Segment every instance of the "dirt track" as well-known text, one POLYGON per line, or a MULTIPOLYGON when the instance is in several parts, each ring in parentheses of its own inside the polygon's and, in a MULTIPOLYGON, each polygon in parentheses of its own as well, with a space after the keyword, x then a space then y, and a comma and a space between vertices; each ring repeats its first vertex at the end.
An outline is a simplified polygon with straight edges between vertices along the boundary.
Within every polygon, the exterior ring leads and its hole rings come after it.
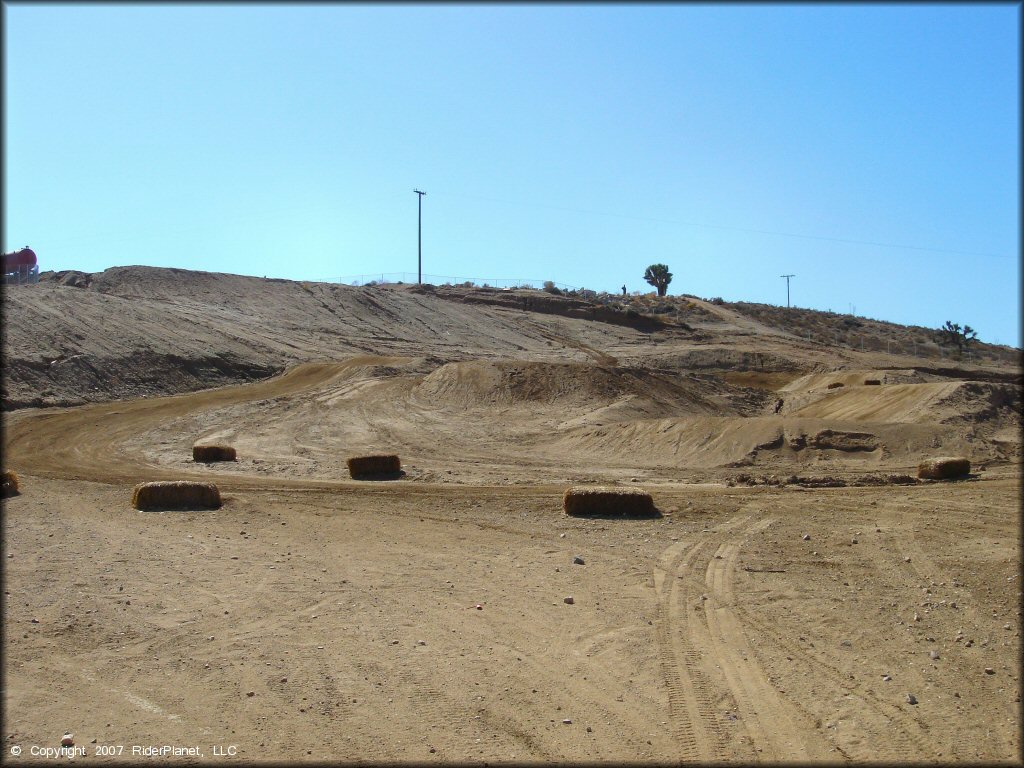
MULTIPOLYGON (((683 392, 650 406, 612 377, 605 395, 588 394, 573 411, 573 387, 558 396, 529 389, 551 370, 486 367, 429 385, 429 403, 415 394, 432 373, 409 358, 364 358, 300 367, 272 381, 193 394, 5 416, 5 458, 22 476, 24 494, 5 501, 5 738, 8 744, 55 746, 69 729, 79 745, 196 744, 211 761, 213 745, 237 745, 239 758, 251 760, 488 761, 1020 760, 1019 470, 1011 464, 958 484, 840 489, 742 488, 687 482, 683 466, 656 470, 638 440, 609 446, 600 429, 656 430, 653 410, 679 407, 678 419, 710 418, 683 392), (568 518, 560 510, 560 492, 569 479, 630 482, 634 476, 652 488, 660 517, 638 520, 568 518), (140 480, 197 475, 217 480, 228 500, 219 512, 142 513, 129 508, 130 487, 140 480), (343 450, 380 444, 389 435, 403 450, 408 478, 391 484, 343 480, 343 450), (192 441, 228 436, 243 457, 232 467, 199 468, 186 457, 192 441), (457 399, 450 409, 437 399, 443 391, 457 399)), ((905 466, 918 444, 907 442, 879 466, 905 466)), ((847 454, 832 451, 815 466, 846 466, 847 454)), ((785 466, 792 458, 773 449, 765 467, 785 466)), ((962 439, 932 424, 926 439, 962 439)))

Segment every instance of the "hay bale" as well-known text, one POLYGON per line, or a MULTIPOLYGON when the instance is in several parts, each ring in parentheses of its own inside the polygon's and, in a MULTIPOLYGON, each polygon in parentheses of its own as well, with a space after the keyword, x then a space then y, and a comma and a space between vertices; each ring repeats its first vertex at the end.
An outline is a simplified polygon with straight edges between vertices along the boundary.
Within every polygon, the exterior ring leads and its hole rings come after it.
POLYGON ((236 461, 236 449, 230 446, 218 445, 194 445, 192 449, 194 461, 206 463, 224 461, 236 461))
POLYGON ((574 516, 599 515, 615 515, 619 516, 640 515, 652 515, 655 510, 651 495, 639 489, 629 488, 612 488, 611 487, 572 487, 566 490, 563 500, 563 506, 566 513, 574 516))
POLYGON ((18 476, 12 471, 3 471, 2 492, 2 497, 5 498, 12 496, 19 495, 20 491, 19 492, 18 476))
POLYGON ((347 464, 351 477, 355 479, 372 477, 389 476, 397 476, 401 471, 401 464, 398 455, 371 455, 367 456, 351 457, 347 459, 347 464))
POLYGON ((937 458, 929 459, 919 464, 918 469, 918 478, 925 479, 941 480, 968 476, 971 466, 969 459, 962 457, 939 457, 937 458))
POLYGON ((132 507, 144 511, 165 510, 216 509, 222 505, 219 489, 213 483, 189 481, 155 481, 138 484, 134 489, 132 499, 132 507))
POLYGON ((881 381, 877 379, 867 379, 864 381, 864 385, 880 385, 881 381))
POLYGON ((834 389, 844 387, 844 383, 840 382, 833 382, 827 385, 827 389, 834 389))

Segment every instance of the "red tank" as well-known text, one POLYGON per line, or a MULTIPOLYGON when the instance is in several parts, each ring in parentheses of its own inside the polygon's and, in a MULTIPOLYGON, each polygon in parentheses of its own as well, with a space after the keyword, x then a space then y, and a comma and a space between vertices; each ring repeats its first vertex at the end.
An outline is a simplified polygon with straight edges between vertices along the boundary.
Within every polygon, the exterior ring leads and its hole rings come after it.
POLYGON ((37 283, 39 276, 36 253, 27 247, 15 252, 2 254, 3 284, 7 285, 14 284, 19 285, 37 283))
POLYGON ((17 271, 18 267, 26 267, 30 268, 36 266, 37 262, 37 258, 35 252, 26 247, 18 251, 3 254, 3 269, 5 273, 17 271))

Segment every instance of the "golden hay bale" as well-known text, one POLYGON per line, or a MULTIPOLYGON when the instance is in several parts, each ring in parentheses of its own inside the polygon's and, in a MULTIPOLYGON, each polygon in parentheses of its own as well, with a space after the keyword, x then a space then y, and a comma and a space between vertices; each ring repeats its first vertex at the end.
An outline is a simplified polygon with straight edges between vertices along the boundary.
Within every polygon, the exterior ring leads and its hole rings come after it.
POLYGON ((181 510, 196 509, 218 509, 222 504, 219 488, 213 483, 189 481, 153 481, 139 484, 134 488, 131 505, 137 509, 147 511, 177 509, 181 510))
POLYGON ((594 515, 651 515, 654 511, 653 499, 650 494, 639 489, 627 488, 594 487, 572 487, 566 490, 563 500, 563 506, 566 514, 579 516, 594 515))
POLYGON ((940 480, 967 476, 970 472, 971 465, 969 459, 962 457, 940 457, 927 460, 918 465, 918 478, 940 480))
POLYGON ((833 382, 827 385, 827 389, 834 389, 844 387, 844 383, 840 382, 833 382))
POLYGON ((346 460, 350 475, 354 478, 393 475, 397 475, 401 470, 400 458, 396 455, 368 455, 370 456, 351 457, 346 460))
POLYGON ((877 379, 867 379, 864 381, 864 385, 880 385, 881 381, 877 379))
POLYGON ((20 494, 17 474, 12 471, 3 471, 2 492, 2 497, 5 498, 20 494))
POLYGON ((233 447, 221 445, 194 445, 192 450, 194 461, 207 463, 211 462, 228 461, 236 461, 236 451, 233 447))

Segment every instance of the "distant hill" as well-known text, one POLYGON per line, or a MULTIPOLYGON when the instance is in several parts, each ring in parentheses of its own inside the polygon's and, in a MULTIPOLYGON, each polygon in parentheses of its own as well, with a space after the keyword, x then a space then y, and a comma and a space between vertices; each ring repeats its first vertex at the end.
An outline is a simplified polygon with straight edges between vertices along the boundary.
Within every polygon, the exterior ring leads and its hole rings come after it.
POLYGON ((504 290, 469 286, 385 285, 360 287, 128 265, 91 274, 73 271, 43 273, 38 284, 4 289, 3 408, 45 407, 177 393, 263 378, 299 362, 339 359, 354 354, 414 355, 440 363, 480 358, 619 365, 661 372, 704 372, 753 389, 772 390, 803 374, 846 369, 915 370, 931 378, 1011 382, 1020 380, 1020 350, 976 342, 962 361, 939 345, 936 331, 826 312, 704 300, 696 297, 617 296, 590 292, 558 295, 531 289, 504 290))

